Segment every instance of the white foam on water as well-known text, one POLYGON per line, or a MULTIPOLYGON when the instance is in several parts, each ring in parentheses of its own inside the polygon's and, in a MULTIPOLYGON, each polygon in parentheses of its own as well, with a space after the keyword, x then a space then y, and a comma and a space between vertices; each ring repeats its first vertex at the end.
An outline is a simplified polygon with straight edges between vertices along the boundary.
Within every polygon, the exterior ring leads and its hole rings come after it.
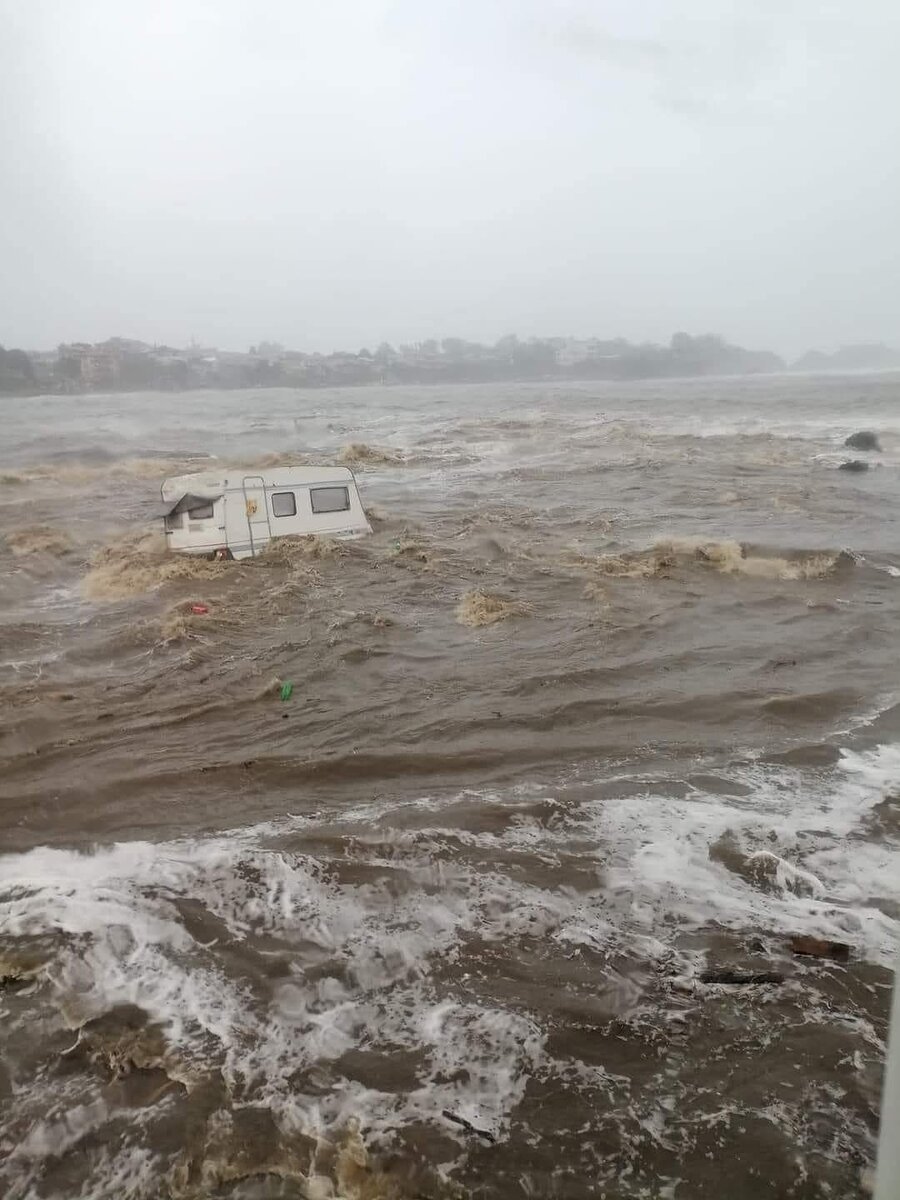
POLYGON ((851 556, 857 564, 863 564, 875 570, 896 578, 900 577, 900 567, 889 563, 874 561, 866 556, 857 552, 850 550, 843 551, 851 556))
POLYGON ((94 1179, 84 1185, 76 1200, 128 1200, 149 1195, 158 1195, 159 1182, 157 1157, 146 1149, 126 1144, 113 1150, 104 1150, 94 1179), (99 1193, 97 1180, 102 1180, 103 1191, 99 1193))
MULTIPOLYGON (((463 1144, 470 1135, 444 1118, 445 1111, 502 1141, 529 1079, 547 1068, 543 1029, 522 1008, 493 1003, 441 984, 441 969, 461 960, 471 939, 513 948, 524 939, 627 950, 652 962, 667 951, 680 931, 715 926, 756 933, 803 933, 850 942, 857 957, 890 966, 900 943, 898 923, 873 903, 900 899, 896 841, 868 827, 875 809, 900 781, 900 747, 883 746, 869 752, 845 752, 837 768, 813 770, 750 762, 723 773, 742 788, 671 793, 671 779, 648 778, 636 790, 634 777, 602 780, 565 801, 529 784, 503 792, 462 793, 450 805, 432 798, 393 807, 384 800, 328 816, 291 818, 201 840, 120 843, 88 853, 46 848, 0 857, 0 923, 8 940, 55 934, 53 951, 41 974, 46 1021, 78 1026, 123 1004, 137 1005, 165 1029, 167 1048, 186 1076, 218 1069, 230 1090, 268 1108, 282 1130, 324 1135, 355 1120, 372 1136, 412 1122, 431 1122, 463 1144), (359 1049, 387 1055, 407 1050, 416 1064, 413 1084, 400 1091, 380 1090, 352 1078, 340 1059, 359 1049), (304 829, 347 829, 345 862, 366 867, 355 883, 312 855, 266 847, 278 835, 302 846, 304 829), (537 886, 503 867, 510 852, 560 870, 571 864, 597 887, 537 886), (510 819, 499 831, 461 830, 446 823, 445 812, 477 802, 508 807, 510 819), (751 866, 766 866, 766 887, 709 854, 727 836, 751 866), (288 970, 262 986, 251 966, 279 954, 288 970), (428 813, 429 829, 390 827, 415 811, 428 813), (234 954, 243 955, 246 969, 229 968, 234 954), (326 1070, 327 1088, 314 1085, 319 1068, 326 1070)), ((57 1117, 52 1079, 17 1081, 39 1118, 21 1139, 21 1155, 35 1162, 53 1142, 71 1146, 118 1114, 92 1104, 57 1117)), ((597 982, 596 999, 621 1012, 640 1002, 641 986, 613 975, 597 982)), ((133 1161, 139 1196, 145 1163, 133 1161)))
POLYGON ((34 597, 29 602, 32 608, 44 610, 61 610, 67 613, 73 611, 84 610, 85 606, 80 590, 77 584, 51 586, 34 597))
POLYGON ((60 1156, 89 1134, 102 1127, 110 1117, 110 1109, 106 1102, 99 1097, 87 1103, 72 1105, 56 1117, 36 1123, 12 1152, 12 1158, 39 1159, 48 1156, 60 1156))
POLYGON ((747 860, 749 866, 771 867, 773 883, 782 893, 791 892, 797 895, 823 896, 825 888, 821 880, 810 872, 801 869, 768 850, 761 850, 750 854, 747 860))
POLYGON ((751 790, 746 798, 724 797, 697 788, 686 798, 668 796, 663 782, 648 781, 645 793, 591 801, 587 819, 605 853, 609 898, 622 923, 652 933, 673 922, 687 928, 713 924, 736 930, 808 934, 852 942, 856 955, 887 967, 893 966, 900 943, 900 926, 871 902, 880 899, 900 900, 900 856, 895 840, 867 841, 864 825, 873 808, 900 783, 900 746, 883 746, 867 753, 844 752, 837 771, 811 772, 782 766, 755 764, 732 771, 731 777, 751 790), (765 849, 778 859, 775 889, 763 890, 710 855, 710 848, 725 836, 733 836, 747 857, 765 849), (800 873, 813 881, 806 887, 790 886, 800 873))
MULTIPOLYGON (((419 846, 401 857, 407 890, 398 895, 384 884, 341 885, 331 881, 315 858, 259 848, 254 842, 273 833, 270 824, 232 836, 162 844, 122 843, 88 854, 44 848, 0 858, 0 918, 8 936, 62 935, 61 943, 43 971, 65 1022, 76 1027, 121 1005, 136 1005, 164 1027, 170 1052, 187 1075, 219 1067, 229 1086, 250 1093, 285 1125, 320 1134, 356 1118, 375 1131, 418 1118, 446 1125, 441 1111, 450 1108, 499 1137, 540 1055, 541 1035, 526 1019, 481 1004, 459 1003, 438 1019, 439 1000, 429 980, 431 960, 452 954, 461 935, 478 927, 483 898, 470 873, 432 863, 419 846), (402 1098, 338 1078, 327 1097, 305 1097, 296 1075, 363 1045, 383 1049, 400 1046, 425 1052, 421 1083, 402 1098), (252 946, 259 937, 275 939, 293 966, 264 999, 223 967, 229 945, 252 946), (220 933, 209 940, 193 936, 182 921, 178 903, 197 904, 220 933), (466 1083, 445 1082, 466 1068, 466 1083), (310 964, 321 970, 307 977, 310 964)), ((88 1127, 67 1118, 63 1129, 39 1120, 29 1135, 36 1147, 63 1136, 75 1144, 88 1127)), ((503 896, 491 891, 497 921, 502 925, 503 896)))
POLYGON ((28 672, 35 677, 39 677, 44 667, 62 658, 63 651, 45 653, 29 658, 0 660, 0 669, 8 669, 16 674, 20 674, 27 668, 37 668, 36 671, 28 672))
MULTIPOLYGON (((831 736, 836 739, 841 738, 856 730, 872 725, 882 716, 900 703, 900 691, 890 691, 878 696, 871 706, 853 716, 847 723, 845 727, 833 730, 831 736)), ((845 762, 848 756, 845 751, 845 762)))
POLYGON ((424 1010, 418 1020, 417 1026, 422 1044, 428 1047, 432 1081, 412 1093, 407 1101, 423 1120, 434 1120, 447 1110, 496 1138, 502 1135, 507 1115, 523 1097, 529 1076, 539 1067, 543 1053, 543 1037, 537 1025, 519 1014, 475 1005, 442 1001, 424 1010), (465 1065, 465 1077, 453 1079, 463 1061, 465 1065), (443 1082, 433 1082, 435 1075, 443 1082))

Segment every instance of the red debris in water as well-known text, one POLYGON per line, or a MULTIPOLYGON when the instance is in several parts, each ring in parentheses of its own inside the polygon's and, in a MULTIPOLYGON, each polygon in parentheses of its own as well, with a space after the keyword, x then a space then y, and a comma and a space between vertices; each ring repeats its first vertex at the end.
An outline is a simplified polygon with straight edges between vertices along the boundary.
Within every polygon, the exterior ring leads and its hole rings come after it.
POLYGON ((198 615, 205 615, 209 613, 209 609, 207 605, 200 603, 195 603, 190 606, 191 613, 198 615))

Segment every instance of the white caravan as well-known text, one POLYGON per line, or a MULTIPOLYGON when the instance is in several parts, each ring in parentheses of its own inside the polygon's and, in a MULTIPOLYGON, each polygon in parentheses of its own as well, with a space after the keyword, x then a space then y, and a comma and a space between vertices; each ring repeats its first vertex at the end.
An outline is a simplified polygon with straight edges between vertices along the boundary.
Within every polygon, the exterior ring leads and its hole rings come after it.
POLYGON ((345 467, 308 467, 298 466, 248 473, 240 469, 230 469, 227 474, 196 473, 166 479, 161 486, 166 540, 169 550, 190 554, 244 558, 259 554, 272 538, 289 535, 322 535, 341 539, 358 537, 372 532, 351 470, 345 467))

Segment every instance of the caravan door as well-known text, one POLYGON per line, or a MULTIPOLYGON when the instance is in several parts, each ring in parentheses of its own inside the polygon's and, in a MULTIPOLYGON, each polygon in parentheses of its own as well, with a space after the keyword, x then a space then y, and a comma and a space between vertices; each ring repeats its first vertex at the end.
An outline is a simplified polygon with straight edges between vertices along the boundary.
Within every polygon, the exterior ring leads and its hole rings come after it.
POLYGON ((242 485, 247 525, 250 543, 250 553, 254 556, 262 550, 271 538, 271 530, 263 476, 248 476, 243 478, 242 485))

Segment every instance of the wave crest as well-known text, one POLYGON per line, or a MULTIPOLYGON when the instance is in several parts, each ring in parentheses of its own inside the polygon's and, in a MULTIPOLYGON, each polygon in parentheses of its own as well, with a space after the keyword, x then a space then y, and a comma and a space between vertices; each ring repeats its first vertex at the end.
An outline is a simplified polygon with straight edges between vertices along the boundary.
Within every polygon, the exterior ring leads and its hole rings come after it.
POLYGON ((603 576, 615 578, 642 579, 666 577, 677 567, 697 567, 711 569, 723 575, 738 575, 750 578, 790 581, 814 580, 830 576, 847 556, 837 551, 813 551, 782 555, 758 553, 753 547, 732 539, 714 540, 693 537, 680 537, 660 540, 648 549, 602 555, 595 558, 580 556, 574 564, 603 576))
POLYGON ((371 446, 366 443, 358 442, 345 445, 338 457, 338 462, 348 466, 402 465, 406 459, 400 452, 387 448, 371 446))
POLYGON ((122 599, 153 591, 174 580, 208 580, 220 577, 228 567, 226 563, 201 557, 169 553, 162 533, 146 532, 138 536, 126 535, 98 548, 91 557, 89 569, 82 583, 83 594, 90 600, 109 601, 122 599))
POLYGON ((69 554, 73 547, 70 537, 65 533, 50 526, 42 525, 17 530, 5 536, 5 540, 12 553, 18 557, 36 554, 48 554, 59 557, 69 554))
POLYGON ((473 590, 464 594, 459 603, 456 610, 457 621, 461 624, 470 627, 480 627, 487 626, 512 617, 528 615, 531 611, 529 606, 501 595, 477 590, 473 590))

